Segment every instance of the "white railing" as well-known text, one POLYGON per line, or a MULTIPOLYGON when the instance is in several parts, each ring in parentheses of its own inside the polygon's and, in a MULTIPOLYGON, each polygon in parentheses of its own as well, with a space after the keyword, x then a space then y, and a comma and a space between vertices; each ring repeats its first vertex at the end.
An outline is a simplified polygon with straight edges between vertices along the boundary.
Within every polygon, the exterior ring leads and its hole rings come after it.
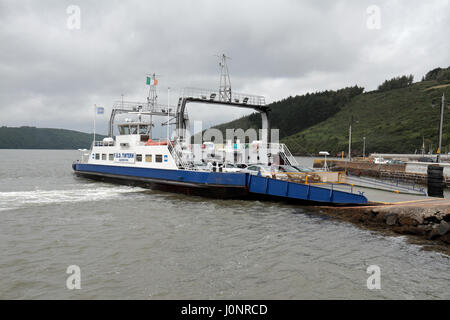
POLYGON ((169 152, 170 152, 176 163, 179 167, 187 168, 190 166, 188 162, 184 160, 182 156, 179 155, 182 154, 180 146, 181 145, 175 142, 175 146, 172 146, 171 142, 169 140, 169 143, 167 144, 169 152))
MULTIPOLYGON (((137 112, 141 111, 142 112, 154 112, 167 113, 168 107, 167 105, 159 104, 154 104, 150 102, 123 101, 115 101, 113 104, 113 109, 118 109, 137 112)), ((169 106, 169 111, 170 115, 175 115, 177 106, 169 106)))
POLYGON ((193 88, 184 88, 182 91, 182 96, 186 98, 193 98, 205 100, 221 102, 221 101, 226 102, 239 103, 237 104, 264 106, 265 104, 265 97, 261 96, 248 94, 231 92, 231 101, 224 101, 219 92, 214 90, 207 89, 193 88))
POLYGON ((100 141, 94 141, 93 144, 93 146, 97 146, 104 147, 102 146, 108 147, 113 146, 115 145, 115 141, 110 141, 106 142, 100 141))
POLYGON ((94 146, 104 146, 103 141, 94 141, 94 146))
POLYGON ((297 166, 298 164, 297 160, 294 158, 287 146, 283 143, 270 143, 269 146, 270 152, 273 154, 279 154, 280 156, 287 165, 297 166))
MULTIPOLYGON (((267 152, 273 155, 278 155, 282 158, 284 163, 288 165, 297 166, 299 165, 297 161, 288 148, 285 144, 281 143, 271 143, 266 146, 268 147, 267 152)), ((183 147, 182 149, 183 142, 177 140, 173 146, 170 142, 168 145, 169 152, 171 153, 176 163, 179 167, 188 168, 192 167, 192 163, 186 160, 183 156, 183 147)), ((219 151, 215 150, 214 154, 221 154, 223 158, 225 156, 221 153, 226 152, 225 150, 219 151)), ((243 150, 245 149, 245 144, 242 144, 243 150)), ((264 151, 260 149, 259 152, 264 151)), ((251 152, 249 148, 250 153, 251 152)))
POLYGON ((281 153, 288 161, 290 165, 294 165, 294 166, 298 165, 298 163, 296 159, 293 156, 288 148, 285 144, 280 144, 281 146, 281 153))

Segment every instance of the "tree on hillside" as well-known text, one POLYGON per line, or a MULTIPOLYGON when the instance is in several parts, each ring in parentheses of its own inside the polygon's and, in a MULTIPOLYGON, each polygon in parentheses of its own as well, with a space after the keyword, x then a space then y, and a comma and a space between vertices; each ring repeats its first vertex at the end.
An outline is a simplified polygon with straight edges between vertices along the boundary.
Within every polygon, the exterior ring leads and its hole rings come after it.
POLYGON ((437 78, 437 76, 442 69, 443 68, 438 67, 428 72, 425 76, 425 81, 436 80, 437 78))
POLYGON ((389 80, 385 80, 378 88, 378 91, 382 91, 381 92, 395 89, 404 88, 410 86, 413 82, 414 76, 412 75, 407 76, 405 75, 400 77, 395 77, 389 80))
POLYGON ((450 80, 450 66, 446 68, 441 68, 439 67, 432 70, 427 73, 422 80, 423 81, 438 80, 436 81, 443 82, 447 80, 450 80))
POLYGON ((438 74, 436 78, 437 81, 441 83, 446 81, 449 80, 450 80, 450 67, 446 69, 442 69, 438 74))

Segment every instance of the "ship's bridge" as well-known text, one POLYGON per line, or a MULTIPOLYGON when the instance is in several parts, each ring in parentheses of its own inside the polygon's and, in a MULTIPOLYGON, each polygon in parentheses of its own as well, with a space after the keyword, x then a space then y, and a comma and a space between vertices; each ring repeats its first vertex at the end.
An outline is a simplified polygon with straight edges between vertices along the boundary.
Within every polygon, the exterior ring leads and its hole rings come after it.
POLYGON ((119 134, 116 138, 117 143, 123 147, 125 146, 129 146, 144 145, 151 137, 151 128, 152 124, 148 121, 138 120, 134 120, 126 119, 126 121, 118 124, 117 126, 119 134))
MULTIPOLYGON (((147 130, 147 133, 151 138, 152 134, 152 128, 149 123, 152 123, 152 117, 157 116, 164 118, 167 118, 167 122, 163 122, 162 125, 166 125, 176 118, 176 106, 167 106, 149 102, 117 101, 113 105, 113 107, 110 118, 108 134, 110 138, 114 136, 113 128, 115 117, 120 114, 134 114, 140 117, 149 116, 150 120, 146 122, 138 121, 140 123, 132 122, 123 122, 118 125, 120 135, 139 134, 134 132, 143 132, 147 130)), ((183 116, 184 121, 188 121, 188 115, 183 116)))
POLYGON ((147 121, 147 123, 137 122, 125 122, 127 123, 122 123, 118 124, 118 130, 120 135, 148 135, 150 130, 150 125, 147 121))

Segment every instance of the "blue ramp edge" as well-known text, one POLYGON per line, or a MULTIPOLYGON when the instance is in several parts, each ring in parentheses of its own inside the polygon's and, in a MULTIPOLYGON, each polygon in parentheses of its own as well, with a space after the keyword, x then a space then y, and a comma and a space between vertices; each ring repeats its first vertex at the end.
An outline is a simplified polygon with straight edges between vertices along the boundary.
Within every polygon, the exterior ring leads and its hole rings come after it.
POLYGON ((357 194, 318 187, 310 185, 262 177, 261 176, 249 175, 248 178, 248 186, 251 193, 263 194, 267 195, 301 200, 327 203, 346 204, 367 204, 367 199, 365 196, 357 194))
POLYGON ((74 170, 82 172, 89 172, 123 176, 132 177, 136 177, 172 181, 209 185, 213 185, 236 186, 245 187, 247 181, 245 173, 227 173, 205 172, 196 171, 178 170, 159 169, 132 167, 85 164, 75 164, 74 170))

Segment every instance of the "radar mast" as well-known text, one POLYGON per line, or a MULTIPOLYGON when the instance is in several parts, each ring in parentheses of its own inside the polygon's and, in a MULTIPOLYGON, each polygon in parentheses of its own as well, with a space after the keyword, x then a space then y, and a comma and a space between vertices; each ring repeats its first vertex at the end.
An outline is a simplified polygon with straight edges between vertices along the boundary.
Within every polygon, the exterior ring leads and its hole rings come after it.
MULTIPOLYGON (((149 85, 149 92, 147 98, 147 110, 151 112, 153 112, 157 106, 157 99, 158 97, 156 87, 158 83, 157 76, 154 72, 153 74, 149 75, 147 75, 147 79, 146 84, 149 85)), ((151 140, 152 138, 152 129, 153 127, 152 114, 150 114, 150 123, 149 136, 151 140)))
POLYGON ((232 59, 224 54, 220 55, 222 56, 218 56, 220 59, 219 65, 221 69, 220 81, 219 90, 219 100, 221 101, 228 102, 232 102, 231 85, 231 84, 227 63, 227 59, 232 59))

